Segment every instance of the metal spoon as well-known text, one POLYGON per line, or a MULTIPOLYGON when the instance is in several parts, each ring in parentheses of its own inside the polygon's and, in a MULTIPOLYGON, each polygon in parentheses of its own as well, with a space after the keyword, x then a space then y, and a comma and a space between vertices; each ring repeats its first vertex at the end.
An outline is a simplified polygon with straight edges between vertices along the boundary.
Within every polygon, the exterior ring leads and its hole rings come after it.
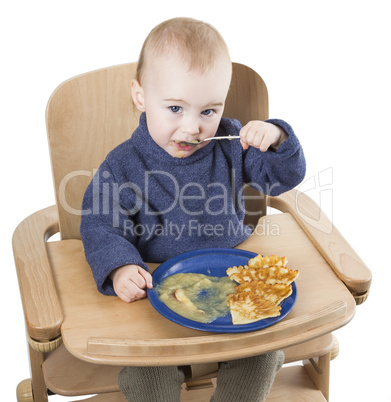
POLYGON ((229 139, 229 140, 234 139, 238 139, 241 137, 239 136, 216 136, 218 137, 213 137, 202 140, 195 140, 190 142, 182 141, 181 140, 180 144, 188 145, 192 145, 193 146, 198 145, 206 141, 214 140, 218 140, 229 139))

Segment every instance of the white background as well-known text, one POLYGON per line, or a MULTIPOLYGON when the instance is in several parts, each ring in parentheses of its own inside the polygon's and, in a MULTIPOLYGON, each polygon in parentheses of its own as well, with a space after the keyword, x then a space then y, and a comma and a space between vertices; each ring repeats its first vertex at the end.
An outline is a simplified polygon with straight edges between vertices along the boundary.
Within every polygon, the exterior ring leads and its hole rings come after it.
POLYGON ((390 218, 388 204, 390 164, 389 141, 391 104, 390 13, 387 1, 287 1, 243 0, 235 2, 195 0, 191 2, 165 0, 160 2, 115 0, 15 1, 2 2, 0 7, 1 53, 1 150, 1 254, 2 258, 1 321, 2 360, 1 401, 14 401, 17 382, 29 376, 24 322, 11 246, 12 233, 17 224, 29 214, 54 203, 44 117, 46 103, 51 93, 59 83, 77 74, 104 67, 136 60, 143 41, 150 29, 163 20, 177 16, 188 16, 204 20, 216 26, 225 38, 233 60, 252 66, 264 79, 269 89, 271 117, 284 118, 293 126, 305 150, 308 166, 306 179, 317 181, 322 170, 331 182, 307 192, 317 202, 321 201, 328 215, 373 272, 374 278, 369 300, 357 309, 356 316, 350 324, 336 332, 340 345, 340 355, 331 364, 331 401, 338 402, 390 401, 390 317, 388 292, 390 288, 390 218))

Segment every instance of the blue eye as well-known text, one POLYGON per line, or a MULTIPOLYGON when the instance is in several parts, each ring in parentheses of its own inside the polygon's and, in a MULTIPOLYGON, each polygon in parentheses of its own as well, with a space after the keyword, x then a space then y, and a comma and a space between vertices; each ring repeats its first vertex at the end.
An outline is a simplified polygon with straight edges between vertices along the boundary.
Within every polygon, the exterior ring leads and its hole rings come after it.
POLYGON ((214 112, 214 110, 212 109, 207 109, 203 111, 202 110, 201 114, 207 116, 211 116, 214 112))
POLYGON ((174 113, 180 113, 182 110, 182 108, 178 106, 170 106, 169 109, 174 113))

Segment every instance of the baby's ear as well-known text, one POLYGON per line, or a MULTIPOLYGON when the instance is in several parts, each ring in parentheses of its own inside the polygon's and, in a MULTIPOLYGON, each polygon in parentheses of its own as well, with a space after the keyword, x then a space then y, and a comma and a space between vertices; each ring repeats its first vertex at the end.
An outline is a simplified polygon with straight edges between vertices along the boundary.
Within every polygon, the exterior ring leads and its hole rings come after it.
POLYGON ((144 91, 140 83, 135 79, 134 78, 131 82, 131 86, 132 96, 134 102, 136 106, 139 111, 143 112, 145 111, 144 100, 144 91))

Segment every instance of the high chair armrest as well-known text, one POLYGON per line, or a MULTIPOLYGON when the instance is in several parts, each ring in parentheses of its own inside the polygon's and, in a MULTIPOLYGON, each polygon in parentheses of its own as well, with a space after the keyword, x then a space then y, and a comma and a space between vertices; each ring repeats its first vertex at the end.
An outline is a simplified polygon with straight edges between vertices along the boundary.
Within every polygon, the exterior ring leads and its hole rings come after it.
POLYGON ((42 342, 54 339, 60 335, 60 331, 63 320, 63 315, 57 294, 49 259, 47 254, 45 242, 50 236, 59 231, 58 217, 56 205, 41 210, 29 216, 19 224, 14 232, 12 240, 15 261, 28 334, 34 340, 42 342))
POLYGON ((292 215, 326 260, 337 275, 345 284, 354 296, 359 296, 368 292, 370 287, 372 276, 371 272, 353 249, 319 207, 312 199, 305 194, 295 190, 291 190, 277 197, 268 197, 268 205, 283 212, 288 212, 292 215))

